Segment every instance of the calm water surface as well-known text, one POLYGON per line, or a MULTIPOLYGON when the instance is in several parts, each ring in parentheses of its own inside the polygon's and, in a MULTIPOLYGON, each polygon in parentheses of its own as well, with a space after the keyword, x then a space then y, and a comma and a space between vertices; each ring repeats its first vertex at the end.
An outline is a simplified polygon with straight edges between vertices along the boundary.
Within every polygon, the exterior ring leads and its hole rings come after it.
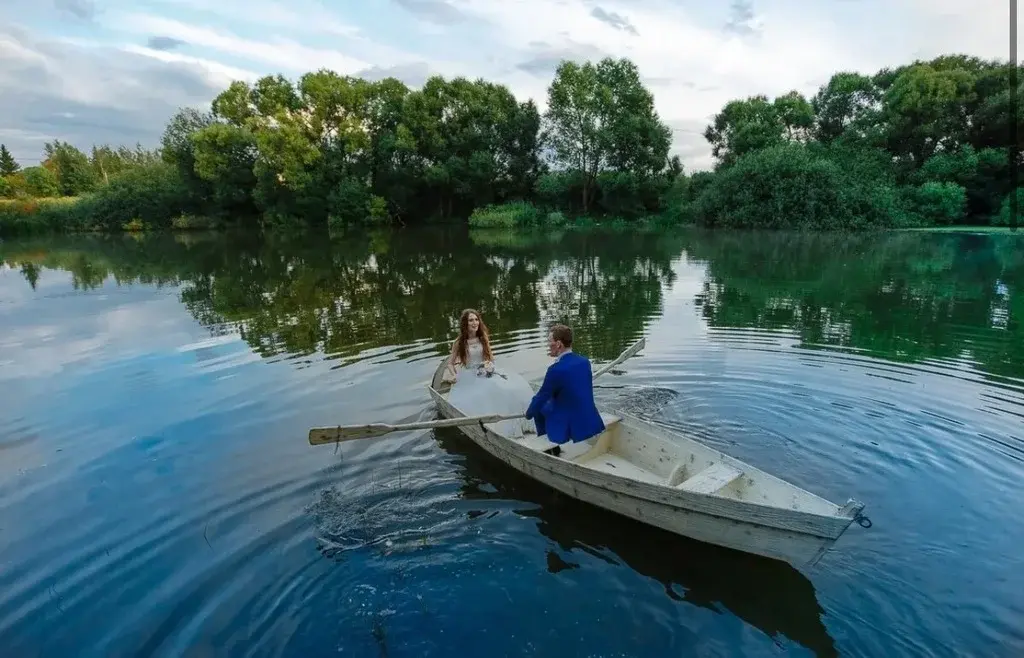
POLYGON ((3 657, 238 656, 1022 656, 1024 646, 1024 237, 905 233, 857 236, 733 233, 508 235, 432 229, 375 233, 331 240, 319 236, 262 239, 215 235, 53 239, 0 244, 0 642, 3 657), (649 346, 618 375, 603 378, 601 397, 628 401, 656 421, 695 431, 715 445, 833 501, 863 500, 873 528, 852 527, 820 564, 807 571, 681 539, 555 495, 496 462, 453 431, 399 434, 335 447, 309 447, 308 427, 432 417, 425 384, 451 339, 457 312, 468 305, 481 308, 507 365, 537 376, 546 368, 542 327, 558 319, 576 326, 580 351, 606 362, 643 334, 649 346))

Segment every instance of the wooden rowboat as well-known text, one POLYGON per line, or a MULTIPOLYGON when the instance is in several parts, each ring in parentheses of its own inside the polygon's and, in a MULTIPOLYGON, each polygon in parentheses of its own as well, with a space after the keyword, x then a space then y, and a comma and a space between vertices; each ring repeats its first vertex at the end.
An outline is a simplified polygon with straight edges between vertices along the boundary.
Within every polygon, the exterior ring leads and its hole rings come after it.
MULTIPOLYGON (((522 473, 576 499, 695 540, 784 561, 796 567, 813 566, 856 519, 865 505, 853 499, 840 506, 703 444, 693 437, 626 414, 614 414, 599 408, 607 431, 586 441, 561 445, 559 456, 545 453, 556 445, 531 433, 520 440, 503 436, 486 424, 463 424, 458 428, 488 453, 522 473)), ((443 359, 427 389, 443 418, 462 418, 465 414, 447 401, 448 385, 442 381, 443 359)))

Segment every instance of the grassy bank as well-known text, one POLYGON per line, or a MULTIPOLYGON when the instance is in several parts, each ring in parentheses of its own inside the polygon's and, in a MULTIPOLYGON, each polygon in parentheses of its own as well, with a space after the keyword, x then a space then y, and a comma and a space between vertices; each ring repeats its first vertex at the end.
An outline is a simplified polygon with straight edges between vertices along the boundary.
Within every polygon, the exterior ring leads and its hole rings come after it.
POLYGON ((917 232, 950 233, 998 234, 1024 234, 1024 225, 1018 227, 1004 226, 985 226, 959 225, 958 226, 938 227, 912 227, 898 230, 917 232))
POLYGON ((666 215, 652 215, 636 218, 626 218, 607 215, 603 216, 585 215, 569 218, 560 211, 549 208, 539 207, 529 202, 519 201, 512 203, 488 206, 476 209, 469 217, 468 223, 471 228, 479 231, 495 229, 550 230, 583 230, 591 228, 618 230, 648 230, 664 227, 680 225, 680 218, 666 215))
MULTIPOLYGON (((20 235, 50 233, 84 233, 95 232, 108 233, 159 230, 206 230, 224 227, 224 223, 214 218, 182 213, 155 224, 146 221, 139 216, 133 216, 122 222, 112 221, 110 216, 99 215, 96 200, 85 197, 52 197, 17 200, 0 199, 0 235, 20 235)), ((126 213, 114 213, 114 217, 121 219, 128 217, 126 213)))

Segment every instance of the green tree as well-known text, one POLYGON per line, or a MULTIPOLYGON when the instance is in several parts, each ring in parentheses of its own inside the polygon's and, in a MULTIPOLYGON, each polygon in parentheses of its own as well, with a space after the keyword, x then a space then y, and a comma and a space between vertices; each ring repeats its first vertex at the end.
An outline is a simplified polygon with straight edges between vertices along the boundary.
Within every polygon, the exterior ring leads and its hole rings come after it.
POLYGON ((841 72, 832 76, 827 84, 820 88, 812 100, 813 109, 816 116, 816 138, 821 142, 827 144, 844 137, 865 142, 871 135, 874 127, 878 124, 881 108, 881 92, 869 76, 853 72, 841 72))
POLYGON ((160 154, 162 161, 174 167, 189 193, 194 199, 209 202, 212 197, 211 184, 199 176, 195 170, 195 146, 192 140, 192 135, 215 122, 212 112, 201 112, 193 108, 182 108, 171 118, 162 135, 160 154))
POLYGON ((955 150, 937 153, 924 162, 920 169, 913 173, 910 180, 913 185, 931 182, 957 184, 965 189, 967 203, 965 213, 979 219, 993 217, 999 210, 999 202, 1008 192, 1011 185, 1007 153, 1004 149, 985 148, 978 150, 969 143, 955 150))
POLYGON ((20 168, 5 144, 0 144, 0 176, 8 176, 17 173, 20 168))
POLYGON ((194 209, 188 205, 189 197, 183 181, 174 167, 166 162, 157 162, 151 165, 129 168, 87 197, 80 201, 76 219, 85 228, 98 228, 117 231, 133 220, 140 220, 148 228, 170 228, 172 219, 194 209))
POLYGON ((580 186, 580 205, 584 214, 591 209, 599 176, 604 173, 631 173, 639 179, 648 179, 664 171, 667 164, 671 132, 660 120, 654 108, 653 95, 643 86, 637 67, 627 59, 604 58, 595 65, 588 62, 582 65, 569 61, 561 62, 548 91, 548 109, 544 117, 543 141, 552 149, 552 163, 557 170, 568 173, 580 186))
POLYGON ((46 157, 43 162, 43 166, 53 171, 58 181, 59 194, 66 196, 77 196, 94 190, 97 183, 96 173, 87 156, 78 148, 66 142, 55 140, 44 145, 44 153, 46 157))
POLYGON ((132 167, 150 165, 160 160, 160 154, 155 151, 150 151, 142 148, 141 144, 137 143, 134 150, 125 146, 113 147, 108 145, 98 146, 93 146, 89 159, 93 169, 94 177, 98 183, 107 184, 111 178, 132 167))
POLYGON ((993 219, 993 223, 999 225, 1016 227, 1021 225, 1020 214, 1024 209, 1024 187, 1020 187, 1007 195, 1001 204, 999 212, 993 219))
POLYGON ((35 166, 23 169, 27 192, 34 197, 43 197, 45 198, 59 196, 61 192, 58 179, 56 174, 48 168, 41 166, 35 166))
POLYGON ((191 134, 193 161, 193 170, 198 177, 210 184, 212 200, 220 210, 250 210, 251 202, 250 192, 255 182, 253 170, 258 151, 255 138, 248 129, 224 123, 213 123, 191 134))
POLYGON ((777 108, 765 95, 756 95, 743 100, 730 101, 714 118, 713 123, 704 131, 704 136, 711 145, 713 155, 724 165, 732 164, 740 157, 746 154, 781 144, 784 140, 784 131, 777 108))
POLYGON ((789 142, 805 143, 812 139, 815 117, 814 106, 797 91, 791 91, 769 102, 768 96, 760 95, 729 102, 706 129, 704 135, 712 147, 712 152, 722 165, 729 165, 745 154, 789 142))
POLYGON ((773 104, 779 120, 783 128, 785 138, 790 141, 806 142, 811 139, 812 131, 815 121, 815 114, 813 106, 809 101, 796 91, 791 91, 774 99, 773 104))
MULTIPOLYGON (((125 181, 153 192, 167 209, 187 208, 258 229, 278 225, 344 226, 395 221, 403 224, 473 217, 476 224, 562 226, 575 217, 627 219, 659 214, 659 221, 697 223, 708 226, 852 228, 1008 221, 1004 205, 1011 192, 1011 134, 1024 134, 1024 114, 1013 112, 1011 91, 1024 97, 1024 78, 1009 63, 953 53, 872 71, 838 71, 808 99, 796 91, 729 100, 703 132, 716 161, 712 171, 684 174, 680 159, 668 157, 672 131, 661 121, 636 66, 626 58, 560 64, 547 90, 548 109, 542 117, 532 99, 518 100, 507 87, 485 80, 434 76, 416 90, 393 78, 371 81, 320 68, 292 80, 277 74, 229 84, 205 111, 182 109, 168 122, 158 151, 97 144, 87 153, 58 140, 45 145, 43 170, 5 174, 1 194, 9 198, 45 195, 80 196, 82 206, 60 211, 55 203, 38 225, 67 227, 106 223, 93 211, 101 206, 117 218, 139 209, 156 225, 167 224, 170 216, 144 204, 125 181)), ((39 204, 7 204, 7 208, 32 208, 39 204)), ((32 225, 18 216, 18 228, 32 225)))
POLYGON ((971 72, 960 69, 936 68, 927 64, 917 64, 901 72, 885 92, 883 98, 883 118, 888 124, 887 146, 895 156, 909 158, 914 166, 919 166, 939 150, 953 150, 967 138, 968 126, 966 108, 976 100, 971 72))

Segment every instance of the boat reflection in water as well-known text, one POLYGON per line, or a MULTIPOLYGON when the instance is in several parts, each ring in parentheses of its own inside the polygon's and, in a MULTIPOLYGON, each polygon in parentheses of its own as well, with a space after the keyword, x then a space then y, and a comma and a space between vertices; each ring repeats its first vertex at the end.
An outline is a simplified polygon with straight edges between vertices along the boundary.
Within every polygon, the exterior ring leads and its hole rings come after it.
MULTIPOLYGON (((812 582, 792 566, 780 561, 692 540, 596 507, 561 494, 517 472, 476 445, 455 428, 436 429, 433 435, 443 450, 460 458, 453 466, 461 467, 464 483, 459 490, 465 500, 522 501, 536 506, 515 510, 521 516, 536 518, 539 532, 557 544, 563 553, 583 551, 612 565, 623 565, 662 584, 667 597, 721 613, 723 608, 772 638, 781 634, 823 658, 839 655, 822 619, 824 611, 818 603, 812 582)), ((553 573, 577 566, 550 549, 547 556, 548 569, 553 573)), ((491 510, 469 511, 470 518, 486 514, 491 510)))

